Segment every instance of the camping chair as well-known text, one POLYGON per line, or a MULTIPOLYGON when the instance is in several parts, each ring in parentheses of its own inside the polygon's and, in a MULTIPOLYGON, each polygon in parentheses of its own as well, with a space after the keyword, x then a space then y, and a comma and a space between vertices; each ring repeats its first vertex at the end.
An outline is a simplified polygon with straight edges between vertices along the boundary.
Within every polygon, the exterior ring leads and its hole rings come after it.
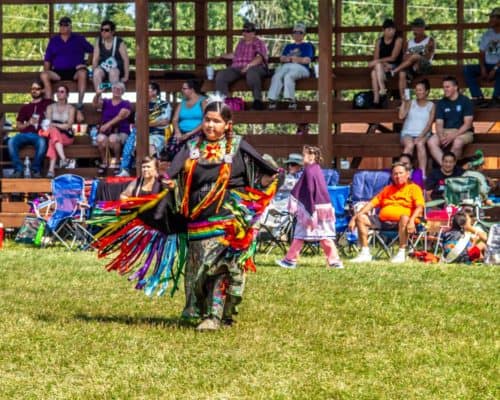
POLYGON ((331 201, 335 211, 336 242, 338 247, 338 251, 342 253, 344 256, 351 257, 360 250, 357 244, 357 235, 347 231, 347 227, 351 218, 348 203, 350 199, 350 193, 351 187, 348 185, 340 185, 338 186, 329 186, 328 189, 331 201))
MULTIPOLYGON (((82 245, 82 243, 87 243, 90 239, 86 230, 78 222, 84 221, 86 206, 86 200, 84 192, 85 184, 84 179, 79 176, 71 174, 66 174, 54 178, 51 183, 52 192, 51 205, 55 209, 46 221, 44 236, 40 244, 45 245, 51 242, 55 238, 68 249, 73 249, 77 245, 82 245)), ((33 204, 33 208, 37 217, 43 219, 42 208, 40 205, 33 204)), ((44 203, 43 206, 50 206, 44 203)))

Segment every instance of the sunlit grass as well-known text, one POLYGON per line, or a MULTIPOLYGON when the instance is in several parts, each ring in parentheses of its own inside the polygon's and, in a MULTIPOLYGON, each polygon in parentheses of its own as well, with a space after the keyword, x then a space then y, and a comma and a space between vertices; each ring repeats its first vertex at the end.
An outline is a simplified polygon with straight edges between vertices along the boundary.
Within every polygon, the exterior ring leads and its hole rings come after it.
POLYGON ((183 305, 182 292, 171 298, 149 299, 123 278, 103 270, 102 265, 91 252, 72 253, 60 250, 27 248, 8 244, 0 253, 0 398, 75 399, 117 399, 140 398, 184 399, 493 399, 499 398, 498 310, 499 306, 499 275, 498 268, 412 264, 393 266, 383 262, 359 266, 347 264, 346 270, 326 271, 321 257, 303 258, 300 268, 290 271, 273 267, 274 257, 258 256, 258 273, 249 275, 243 304, 235 327, 210 334, 197 334, 192 326, 179 324, 178 318, 183 305))

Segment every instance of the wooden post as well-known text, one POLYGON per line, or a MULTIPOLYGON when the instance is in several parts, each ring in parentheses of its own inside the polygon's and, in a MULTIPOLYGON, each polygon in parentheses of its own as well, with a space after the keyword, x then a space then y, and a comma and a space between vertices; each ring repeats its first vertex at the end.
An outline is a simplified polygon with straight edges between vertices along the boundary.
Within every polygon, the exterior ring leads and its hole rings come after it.
POLYGON ((136 126, 137 133, 136 140, 136 167, 137 175, 141 174, 141 161, 149 152, 149 100, 148 96, 149 76, 148 61, 149 57, 148 40, 148 0, 135 0, 136 14, 136 30, 135 34, 136 42, 136 126))
POLYGON ((195 17, 195 57, 196 63, 195 68, 197 72, 200 76, 204 76, 205 72, 205 67, 208 63, 207 59, 208 53, 207 49, 208 45, 207 31, 208 27, 208 5, 206 1, 201 2, 195 2, 195 17))
POLYGON ((318 144, 322 151, 325 166, 331 168, 333 147, 332 146, 332 126, 333 118, 332 114, 333 110, 332 91, 332 0, 319 0, 318 4, 319 10, 319 64, 318 97, 318 112, 319 134, 318 144))

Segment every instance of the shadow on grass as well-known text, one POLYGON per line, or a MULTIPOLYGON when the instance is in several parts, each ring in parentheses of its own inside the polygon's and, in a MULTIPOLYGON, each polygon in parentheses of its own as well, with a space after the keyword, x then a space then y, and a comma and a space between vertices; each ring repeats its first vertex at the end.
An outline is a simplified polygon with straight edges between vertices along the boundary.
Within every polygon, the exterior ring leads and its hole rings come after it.
POLYGON ((126 325, 147 325, 165 327, 180 327, 191 328, 197 325, 192 321, 184 320, 179 318, 147 317, 124 315, 105 315, 99 314, 93 315, 80 313, 74 315, 74 318, 85 322, 112 323, 118 323, 126 325))

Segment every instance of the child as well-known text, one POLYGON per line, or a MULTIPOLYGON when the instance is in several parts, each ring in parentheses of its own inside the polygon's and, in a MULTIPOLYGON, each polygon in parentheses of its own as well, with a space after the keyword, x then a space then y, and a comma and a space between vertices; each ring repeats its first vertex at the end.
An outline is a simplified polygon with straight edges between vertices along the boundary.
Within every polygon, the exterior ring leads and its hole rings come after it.
POLYGON ((334 242, 335 234, 335 214, 319 163, 321 159, 320 148, 306 145, 303 149, 304 172, 292 190, 289 205, 289 211, 296 216, 297 221, 294 232, 294 237, 289 250, 284 259, 276 260, 277 264, 284 268, 295 268, 298 257, 305 241, 319 241, 327 258, 328 268, 340 269, 344 268, 339 256, 334 242))
POLYGON ((484 251, 486 248, 487 234, 479 228, 473 227, 472 218, 469 212, 461 210, 453 216, 451 229, 443 234, 443 260, 449 263, 453 262, 460 263, 469 263, 484 259, 484 251))

